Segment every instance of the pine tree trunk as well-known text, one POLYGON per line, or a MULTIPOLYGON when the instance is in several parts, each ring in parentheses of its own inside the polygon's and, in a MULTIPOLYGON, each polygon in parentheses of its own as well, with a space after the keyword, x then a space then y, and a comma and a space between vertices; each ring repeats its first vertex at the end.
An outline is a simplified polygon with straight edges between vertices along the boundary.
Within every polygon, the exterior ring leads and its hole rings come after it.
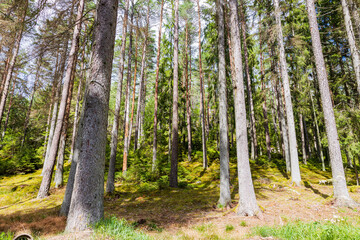
POLYGON ((71 48, 68 59, 67 64, 67 68, 65 76, 58 116, 57 117, 56 125, 50 149, 49 155, 47 161, 45 166, 44 164, 43 176, 37 198, 39 199, 44 198, 49 194, 50 185, 57 154, 61 134, 61 130, 63 126, 63 122, 65 114, 66 106, 67 102, 66 101, 68 96, 69 88, 71 84, 71 75, 75 68, 76 64, 76 59, 79 42, 81 27, 83 13, 84 7, 84 0, 80 0, 77 13, 71 48))
MULTIPOLYGON (((189 33, 188 26, 188 22, 186 22, 185 31, 185 75, 186 83, 185 81, 186 89, 186 114, 187 128, 188 148, 188 161, 191 161, 192 145, 191 122, 190 99, 190 86, 189 82, 188 65, 188 52, 189 52, 188 48, 189 36, 188 38, 189 33)), ((200 86, 201 96, 202 94, 202 86, 200 86)), ((206 168, 205 165, 204 168, 206 168)))
POLYGON ((355 36, 353 28, 349 9, 348 4, 346 0, 341 0, 341 1, 344 17, 345 26, 347 34, 347 38, 350 46, 351 53, 353 65, 353 67, 355 74, 357 85, 357 89, 359 96, 360 94, 360 60, 359 51, 356 44, 355 40, 355 36))
POLYGON ((123 21, 123 27, 121 47, 120 53, 119 68, 118 81, 117 85, 116 100, 115 106, 114 117, 111 134, 111 141, 110 145, 111 151, 110 155, 108 175, 106 185, 106 193, 112 193, 115 189, 114 185, 115 177, 115 168, 117 149, 118 141, 119 119, 121 104, 122 93, 123 83, 124 67, 125 57, 126 43, 126 39, 128 20, 129 0, 126 0, 125 5, 123 21))
POLYGON ((343 150, 345 151, 345 154, 347 159, 348 167, 353 168, 353 166, 349 153, 347 149, 343 150))
POLYGON ((141 107, 142 100, 144 97, 143 91, 144 87, 144 76, 146 61, 146 53, 148 41, 149 24, 150 8, 150 2, 148 2, 148 6, 147 11, 145 37, 143 45, 142 54, 142 58, 140 76, 140 80, 139 93, 136 116, 135 124, 134 143, 134 150, 137 150, 138 146, 139 133, 140 117, 141 110, 142 106, 141 107))
POLYGON ((228 136, 227 109, 226 83, 225 66, 225 50, 224 27, 224 0, 216 0, 216 9, 218 20, 218 45, 219 63, 218 70, 219 74, 218 78, 219 86, 219 134, 220 141, 219 143, 220 155, 220 193, 219 204, 225 207, 229 206, 231 202, 230 185, 229 162, 229 151, 228 147, 229 143, 228 136))
POLYGON ((73 160, 77 165, 70 206, 67 222, 66 231, 81 231, 91 226, 103 218, 104 214, 103 196, 104 194, 104 176, 106 145, 106 138, 108 118, 109 102, 111 79, 111 74, 113 58, 117 16, 118 1, 110 0, 98 0, 97 13, 94 25, 94 41, 92 51, 91 72, 89 81, 86 88, 84 99, 82 116, 80 121, 76 147, 74 153, 77 158, 73 160))
POLYGON ((334 189, 334 197, 338 206, 348 206, 353 207, 357 205, 351 198, 347 188, 342 159, 335 118, 331 100, 330 91, 322 49, 316 14, 314 0, 307 0, 307 9, 311 33, 313 51, 315 58, 317 77, 319 84, 326 129, 330 154, 331 165, 333 181, 332 181, 334 189))
POLYGON ((74 112, 74 116, 73 129, 72 133, 71 146, 69 158, 68 162, 72 162, 74 151, 75 139, 77 134, 78 120, 79 118, 80 102, 82 98, 83 83, 85 76, 85 62, 84 64, 85 58, 85 52, 86 42, 83 47, 82 59, 81 64, 81 71, 78 83, 77 96, 76 104, 74 112))
MULTIPOLYGON (((207 169, 208 165, 207 155, 206 140, 206 127, 209 127, 209 121, 206 125, 205 116, 206 118, 205 110, 205 106, 204 81, 204 77, 202 69, 201 52, 201 13, 200 4, 199 0, 197 0, 198 14, 198 23, 199 27, 198 31, 199 45, 199 75, 201 100, 200 104, 201 118, 201 138, 203 154, 203 168, 207 169)), ((190 80, 191 78, 191 47, 190 49, 190 80)))
POLYGON ((357 35, 359 41, 360 39, 360 18, 358 10, 358 5, 357 7, 356 1, 348 0, 349 5, 350 7, 351 13, 352 13, 355 25, 355 31, 357 31, 357 35))
POLYGON ((135 104, 135 92, 136 88, 137 70, 137 64, 138 44, 138 38, 139 30, 138 17, 137 19, 137 28, 136 32, 135 49, 135 60, 134 73, 134 77, 133 82, 134 82, 133 86, 132 101, 131 112, 130 125, 129 127, 127 136, 124 142, 124 153, 123 160, 124 162, 127 161, 128 154, 131 140, 131 138, 133 123, 134 112, 135 104))
MULTIPOLYGON (((356 159, 357 158, 353 157, 354 167, 355 174, 357 186, 359 186, 359 179, 358 172, 357 168, 356 159)), ((360 164, 360 156, 358 156, 359 162, 360 164)))
POLYGON ((67 132, 69 122, 69 118, 71 105, 73 86, 74 86, 75 71, 73 71, 72 75, 72 79, 70 83, 68 97, 66 101, 66 107, 64 119, 61 136, 60 137, 59 148, 57 158, 57 162, 54 180, 55 184, 55 188, 57 188, 63 185, 63 173, 64 157, 66 144, 67 132))
POLYGON ((17 57, 19 50, 25 25, 25 20, 28 7, 28 0, 25 1, 24 11, 20 21, 20 29, 15 39, 14 48, 15 49, 12 55, 7 71, 5 81, 3 85, 1 96, 0 105, 0 124, 2 123, 1 122, 5 107, 7 97, 10 83, 14 69, 17 58, 17 57))
POLYGON ((30 116, 33 102, 36 90, 37 90, 37 86, 40 76, 41 67, 42 61, 42 55, 43 53, 40 54, 37 64, 36 74, 32 92, 31 94, 29 106, 27 112, 25 121, 24 126, 24 131, 22 140, 21 144, 21 148, 24 145, 26 138, 28 126, 30 120, 30 116))
POLYGON ((247 95, 250 111, 250 119, 251 145, 253 146, 253 150, 251 155, 253 159, 257 158, 258 154, 258 147, 256 129, 256 124, 254 108, 252 92, 251 82, 249 67, 248 52, 247 48, 246 35, 246 23, 244 13, 244 0, 240 0, 240 14, 241 20, 242 38, 245 64, 245 68, 247 88, 247 95))
POLYGON ((306 164, 307 164, 307 156, 305 140, 305 136, 303 122, 303 116, 300 112, 299 117, 299 123, 301 134, 302 151, 303 159, 303 163, 306 164))
POLYGON ((133 14, 134 16, 133 9, 133 2, 132 5, 132 10, 130 23, 129 38, 128 60, 127 76, 127 80, 125 96, 125 103, 124 124, 125 122, 124 129, 124 142, 123 163, 122 172, 125 177, 127 170, 127 155, 128 145, 127 147, 129 132, 129 125, 130 97, 131 77, 132 56, 132 32, 133 26, 132 28, 133 22, 133 14))
POLYGON ((322 164, 322 171, 326 171, 325 166, 324 158, 323 154, 323 150, 322 147, 320 134, 319 127, 315 110, 315 108, 313 100, 311 93, 310 96, 311 104, 313 115, 314 120, 315 134, 317 150, 318 157, 320 161, 322 164))
MULTIPOLYGON (((67 54, 68 46, 68 40, 66 39, 65 43, 65 47, 63 52, 61 55, 61 59, 60 66, 56 71, 54 75, 54 84, 56 84, 56 90, 51 120, 49 134, 48 140, 45 157, 43 166, 46 166, 48 161, 51 146, 54 134, 57 116, 59 104, 61 89, 61 82, 66 63, 67 54)), ((44 172, 45 168, 46 167, 43 167, 41 175, 42 177, 44 172)))
POLYGON ((174 60, 173 65, 174 73, 173 71, 174 76, 173 81, 173 95, 172 118, 172 146, 171 165, 170 176, 169 180, 170 184, 170 187, 178 187, 178 178, 177 174, 178 170, 178 141, 179 136, 178 129, 178 123, 179 119, 178 112, 178 87, 179 69, 178 54, 178 50, 179 28, 178 30, 179 22, 179 0, 175 0, 175 10, 174 8, 175 13, 174 34, 174 60))
POLYGON ((160 62, 161 42, 161 31, 162 27, 163 15, 164 0, 162 0, 161 4, 160 23, 159 25, 158 42, 157 56, 156 71, 155 87, 154 102, 154 118, 153 139, 153 149, 152 168, 152 172, 155 172, 157 168, 157 126, 158 118, 157 120, 158 102, 158 91, 159 71, 160 62))
POLYGON ((289 173, 291 170, 290 151, 289 150, 289 141, 287 128, 285 115, 284 110, 283 103, 281 95, 279 88, 280 88, 279 83, 277 85, 277 90, 278 108, 279 120, 281 128, 280 127, 283 141, 283 151, 286 164, 286 171, 289 173))
POLYGON ((296 135, 292 103, 289 79, 287 69, 287 65, 283 40, 283 35, 282 30, 280 13, 279 0, 274 0, 275 14, 276 21, 278 34, 277 34, 279 49, 280 66, 280 70, 283 82, 285 102, 287 121, 289 141, 289 146, 291 166, 291 180, 295 185, 300 186, 301 179, 299 166, 297 146, 296 135))
POLYGON ((13 79, 13 83, 11 95, 9 102, 6 118, 4 125, 4 127, 1 137, 1 142, 2 142, 5 136, 6 130, 7 130, 7 126, 9 121, 10 114, 13 101, 14 94, 16 83, 17 75, 17 73, 13 79))
MULTIPOLYGON (((265 73, 263 63, 262 44, 262 36, 259 36, 260 54, 260 66, 261 78, 261 82, 262 86, 261 86, 263 97, 263 101, 262 108, 264 120, 263 126, 264 126, 266 142, 267 151, 267 155, 269 160, 271 159, 271 144, 270 139, 269 126, 267 114, 266 97, 265 80, 265 73)), ((261 26, 261 14, 259 17, 260 26, 261 26)), ((260 27, 259 32, 261 32, 261 27, 260 27)))
POLYGON ((251 174, 249 159, 246 119, 245 93, 243 79, 243 72, 241 48, 238 14, 238 4, 237 0, 229 0, 230 14, 230 25, 232 49, 235 68, 235 76, 233 76, 234 88, 234 104, 235 112, 236 134, 237 157, 239 192, 239 202, 237 210, 237 215, 252 216, 259 214, 260 210, 257 204, 251 174))

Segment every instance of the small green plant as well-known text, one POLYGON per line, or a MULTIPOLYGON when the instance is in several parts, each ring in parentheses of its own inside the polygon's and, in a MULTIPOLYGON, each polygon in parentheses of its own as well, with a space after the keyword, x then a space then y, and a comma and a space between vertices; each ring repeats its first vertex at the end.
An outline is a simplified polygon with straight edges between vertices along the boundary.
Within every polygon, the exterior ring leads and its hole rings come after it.
POLYGON ((241 221, 240 224, 240 226, 244 227, 248 226, 247 225, 246 221, 241 221))
POLYGON ((138 231, 125 220, 123 219, 119 220, 114 216, 111 217, 103 220, 94 225, 94 229, 95 235, 104 235, 111 238, 116 239, 138 240, 150 240, 151 238, 147 235, 139 231, 138 231))
POLYGON ((3 240, 12 240, 14 237, 13 233, 9 232, 4 232, 0 233, 0 239, 3 240))
POLYGON ((305 223, 300 221, 298 222, 292 222, 280 227, 272 226, 273 227, 267 226, 257 227, 253 229, 253 235, 259 235, 262 237, 273 237, 283 239, 310 240, 335 240, 340 239, 345 240, 360 239, 360 227, 355 226, 345 220, 341 221, 335 221, 317 222, 305 223))
POLYGON ((211 223, 209 224, 203 224, 199 226, 198 226, 194 228, 200 232, 205 232, 213 226, 211 223))
POLYGON ((232 225, 226 225, 225 231, 226 230, 228 232, 233 230, 234 228, 234 226, 232 225))

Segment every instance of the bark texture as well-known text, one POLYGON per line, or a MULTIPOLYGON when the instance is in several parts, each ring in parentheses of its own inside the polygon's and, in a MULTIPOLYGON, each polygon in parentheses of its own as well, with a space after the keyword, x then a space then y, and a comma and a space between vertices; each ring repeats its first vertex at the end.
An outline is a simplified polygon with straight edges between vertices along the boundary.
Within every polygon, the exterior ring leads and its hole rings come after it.
POLYGON ((104 188, 104 176, 107 126, 108 120, 109 100, 111 80, 111 74, 113 58, 118 4, 118 0, 98 0, 96 19, 95 17, 94 41, 92 49, 92 55, 90 80, 88 83, 84 98, 83 111, 79 126, 79 143, 76 147, 78 152, 77 166, 73 188, 69 212, 67 220, 66 231, 77 231, 84 230, 103 218, 104 210, 103 202, 104 188))
POLYGON ((315 58, 316 68, 323 110, 326 130, 328 141, 332 173, 334 193, 334 197, 338 206, 346 206, 353 207, 359 205, 351 199, 347 188, 342 159, 334 112, 331 99, 330 90, 328 82, 326 69, 322 49, 315 8, 314 0, 307 0, 307 9, 310 27, 312 41, 312 45, 315 58))
POLYGON ((300 185, 301 180, 299 164, 298 155, 296 136, 294 117, 291 96, 290 86, 288 74, 287 69, 287 65, 283 40, 283 36, 281 22, 280 9, 279 4, 279 0, 274 0, 275 14, 276 21, 278 34, 277 34, 279 49, 280 66, 280 70, 283 82, 285 102, 286 115, 287 119, 288 132, 290 157, 291 165, 291 176, 292 182, 298 186, 300 185))
POLYGON ((225 50, 224 27, 225 29, 224 20, 224 0, 216 0, 216 7, 218 22, 218 44, 219 64, 218 68, 219 96, 219 135, 220 141, 219 145, 220 153, 220 193, 219 204, 225 207, 229 206, 231 202, 230 185, 229 162, 229 148, 228 131, 227 108, 226 83, 225 66, 225 50))
POLYGON ((179 0, 175 0, 175 5, 174 9, 175 13, 174 36, 174 60, 173 64, 174 68, 173 89, 173 95, 172 118, 172 143, 171 166, 169 182, 170 182, 170 187, 178 187, 178 179, 177 175, 178 169, 178 141, 179 136, 178 129, 178 122, 179 118, 178 113, 178 89, 179 67, 178 47, 179 33, 179 28, 178 30, 179 22, 179 0))
POLYGON ((239 197, 239 202, 237 210, 237 215, 254 216, 260 212, 256 200, 251 174, 249 160, 248 141, 247 136, 245 96, 243 78, 243 72, 241 48, 238 14, 238 5, 237 0, 230 0, 229 4, 230 10, 230 22, 231 40, 234 64, 234 70, 235 76, 233 76, 234 88, 234 102, 235 112, 236 134, 237 163, 238 167, 239 197))

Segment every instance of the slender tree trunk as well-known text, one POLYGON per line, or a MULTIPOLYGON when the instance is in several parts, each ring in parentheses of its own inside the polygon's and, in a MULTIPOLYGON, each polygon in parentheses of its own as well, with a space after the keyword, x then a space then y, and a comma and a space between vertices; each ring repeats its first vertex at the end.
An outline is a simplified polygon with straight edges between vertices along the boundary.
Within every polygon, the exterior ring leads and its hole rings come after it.
POLYGON ((218 45, 219 63, 218 70, 219 74, 218 78, 219 86, 219 133, 220 141, 219 145, 220 151, 220 193, 219 204, 225 207, 229 206, 231 202, 230 185, 229 162, 229 151, 228 147, 229 143, 228 136, 227 109, 226 83, 225 66, 225 50, 224 27, 224 0, 216 0, 216 8, 218 20, 218 45))
POLYGON ((41 57, 40 55, 37 64, 36 74, 32 92, 31 94, 30 101, 24 125, 24 129, 23 138, 21 144, 21 146, 23 146, 26 140, 27 131, 29 122, 30 120, 30 116, 34 98, 37 87, 39 81, 41 69, 43 53, 41 53, 41 57))
POLYGON ((344 17, 345 26, 347 34, 347 37, 350 47, 352 59, 354 72, 356 77, 357 87, 358 94, 360 95, 360 60, 359 51, 356 44, 355 40, 355 36, 352 23, 349 9, 348 4, 346 0, 341 0, 341 1, 344 17))
POLYGON ((304 127, 305 139, 305 148, 308 158, 311 158, 311 149, 309 135, 308 133, 306 121, 304 115, 302 118, 302 122, 304 127))
POLYGON ((152 172, 156 172, 155 171, 157 167, 157 126, 158 118, 157 120, 158 102, 158 91, 159 71, 160 60, 161 44, 161 31, 162 27, 163 15, 164 0, 162 0, 161 4, 160 23, 159 25, 158 42, 157 56, 156 71, 155 87, 154 104, 154 119, 153 140, 153 149, 152 168, 152 172))
MULTIPOLYGON (((188 148, 188 161, 191 161, 192 145, 191 123, 191 119, 190 102, 190 86, 189 82, 188 65, 188 51, 189 53, 188 46, 189 39, 188 35, 189 35, 188 23, 186 20, 185 33, 185 69, 186 89, 186 114, 187 128, 188 148)), ((202 86, 200 86, 200 91, 202 96, 202 86)), ((203 162, 203 167, 206 168, 206 165, 205 167, 203 162)))
POLYGON ((318 157, 320 161, 322 164, 322 171, 326 171, 325 166, 324 158, 323 153, 322 145, 321 142, 321 138, 320 134, 319 127, 315 110, 315 108, 313 100, 311 93, 310 96, 311 104, 313 115, 314 120, 315 134, 317 150, 318 157))
POLYGON ((355 25, 355 29, 357 32, 358 38, 360 41, 360 16, 358 11, 358 7, 356 3, 356 1, 350 0, 348 0, 349 5, 350 7, 351 13, 352 13, 355 25))
POLYGON ((303 163, 306 164, 307 164, 307 154, 306 149, 305 136, 303 122, 303 116, 300 112, 299 117, 299 123, 301 134, 302 151, 303 159, 303 163))
POLYGON ((347 159, 348 167, 353 168, 353 166, 349 153, 347 149, 343 150, 345 151, 345 154, 347 159))
MULTIPOLYGON (((55 99, 54 101, 52 114, 49 133, 48 141, 46 151, 44 162, 43 166, 48 166, 47 165, 49 156, 55 129, 58 110, 60 97, 61 89, 61 82, 66 63, 67 54, 68 46, 68 39, 66 39, 65 44, 65 48, 62 54, 61 55, 61 59, 60 66, 57 70, 54 75, 54 80, 56 83, 56 88, 55 99)), ((44 172, 45 168, 46 167, 43 167, 42 171, 41 175, 42 177, 44 172)))
POLYGON ((134 78, 133 82, 134 82, 133 86, 132 101, 131 111, 130 126, 129 126, 127 138, 125 139, 124 146, 124 154, 123 159, 124 163, 126 161, 127 163, 127 160, 130 144, 132 129, 133 125, 133 121, 135 104, 135 92, 136 88, 137 70, 137 64, 138 44, 138 36, 139 32, 138 17, 137 20, 137 27, 135 45, 135 59, 134 74, 134 78))
POLYGON ((92 51, 91 72, 84 98, 83 111, 79 126, 79 133, 74 155, 78 158, 73 160, 77 166, 73 188, 71 202, 67 222, 66 231, 80 231, 89 227, 103 218, 104 214, 103 196, 104 194, 104 176, 107 128, 111 79, 111 74, 113 58, 116 27, 118 1, 110 0, 99 0, 97 8, 97 14, 95 19, 94 40, 92 51))
POLYGON ((256 129, 256 124, 254 108, 252 92, 251 81, 249 67, 248 52, 247 48, 246 35, 246 23, 244 13, 244 0, 240 0, 240 12, 241 22, 242 36, 245 65, 246 80, 247 86, 247 94, 250 111, 250 125, 251 139, 253 148, 254 148, 251 156, 256 159, 258 155, 258 147, 256 129))
POLYGON ((237 0, 229 0, 230 10, 230 20, 231 40, 234 63, 235 67, 234 85, 234 97, 236 132, 237 158, 239 190, 239 202, 237 210, 237 215, 252 216, 259 214, 260 210, 257 204, 251 174, 249 160, 248 141, 247 137, 246 116, 245 95, 243 79, 243 72, 241 48, 238 14, 238 4, 237 0))
POLYGON ((300 186, 301 179, 300 172, 297 147, 295 126, 294 119, 293 110, 289 80, 287 69, 287 65, 283 40, 283 36, 281 22, 280 13, 279 0, 274 0, 275 14, 276 21, 277 25, 279 50, 280 54, 279 53, 280 63, 280 70, 283 82, 285 102, 287 121, 289 140, 289 144, 291 167, 291 177, 292 181, 295 185, 300 186))
POLYGON ((150 6, 150 2, 148 2, 147 14, 146 21, 146 29, 142 52, 142 58, 140 76, 140 83, 139 90, 138 105, 136 114, 136 118, 134 138, 134 150, 137 150, 138 146, 139 130, 140 120, 140 116, 142 105, 141 107, 142 100, 144 97, 143 91, 144 87, 144 76, 146 61, 147 43, 148 45, 149 26, 150 6))
MULTIPOLYGON (((206 104, 205 106, 204 81, 204 77, 202 69, 201 52, 201 15, 200 2, 201 1, 197 0, 198 14, 198 21, 199 27, 198 31, 199 45, 199 75, 201 96, 200 109, 202 118, 201 119, 201 138, 203 154, 203 168, 207 168, 208 166, 207 154, 206 141, 206 126, 208 127, 209 125, 209 121, 206 125, 205 116, 206 118, 205 110, 206 104)), ((191 54, 190 56, 190 80, 191 78, 191 54)), ((191 47, 190 49, 190 55, 191 53, 191 47)))
POLYGON ((2 91, 0 103, 0 125, 5 107, 7 97, 12 74, 13 73, 19 50, 25 24, 25 20, 28 7, 28 0, 25 1, 24 11, 20 21, 20 29, 15 39, 14 48, 15 49, 13 53, 9 64, 8 67, 5 80, 2 91))
POLYGON ((282 137, 283 141, 283 151, 285 159, 286 165, 286 171, 289 173, 291 170, 290 151, 289 150, 289 141, 287 128, 286 124, 286 120, 285 116, 283 103, 281 95, 279 88, 280 88, 279 83, 277 84, 277 88, 278 108, 279 120, 281 128, 282 137))
POLYGON ((125 9, 123 20, 123 27, 121 47, 120 53, 119 70, 117 87, 116 98, 114 117, 111 134, 111 141, 110 146, 111 150, 109 163, 108 178, 107 176, 106 191, 108 193, 112 193, 115 189, 114 185, 115 177, 115 167, 117 150, 118 140, 119 119, 121 104, 123 79, 124 71, 125 54, 126 44, 126 36, 127 30, 128 20, 129 0, 126 0, 125 5, 125 9))
POLYGON ((71 84, 71 75, 75 68, 76 64, 76 58, 79 42, 81 26, 84 7, 84 0, 80 0, 77 13, 73 35, 72 43, 67 64, 67 68, 65 76, 58 116, 54 133, 48 158, 46 164, 43 171, 43 177, 38 194, 38 199, 45 198, 49 193, 50 185, 55 162, 60 140, 61 130, 63 126, 63 122, 65 114, 66 106, 66 101, 68 96, 69 88, 71 84))
MULTIPOLYGON (((262 106, 264 121, 263 125, 265 130, 266 144, 267 150, 267 154, 269 161, 271 158, 271 146, 270 139, 269 126, 267 114, 266 97, 265 80, 265 73, 263 63, 262 44, 262 40, 260 35, 259 39, 260 49, 260 66, 261 76, 261 80, 262 88, 261 86, 263 97, 263 102, 262 106)), ((259 23, 260 29, 259 31, 261 32, 261 15, 259 16, 260 20, 259 18, 260 25, 259 23)))
POLYGON ((179 119, 178 114, 178 80, 179 74, 178 49, 178 45, 179 31, 178 27, 179 23, 179 0, 175 0, 175 10, 174 8, 175 13, 174 34, 174 58, 173 67, 174 71, 173 88, 173 95, 172 118, 172 146, 171 165, 170 176, 169 180, 170 184, 170 187, 178 187, 178 178, 177 174, 178 170, 178 140, 179 136, 178 129, 178 123, 179 119))
POLYGON ((74 150, 75 140, 77 132, 78 120, 79 118, 80 102, 82 98, 83 82, 84 82, 85 74, 85 62, 84 64, 85 58, 85 45, 87 44, 84 44, 82 56, 81 67, 81 71, 78 83, 77 95, 77 99, 75 108, 74 113, 74 119, 72 137, 71 142, 71 146, 69 160, 67 161, 72 162, 74 150))
POLYGON ((130 34, 129 40, 128 59, 127 80, 125 98, 125 103, 124 124, 125 122, 124 129, 124 147, 123 160, 123 164, 122 171, 124 176, 126 175, 127 169, 127 153, 126 149, 128 150, 127 142, 128 142, 129 129, 129 125, 130 97, 131 77, 132 56, 132 37, 133 13, 133 2, 132 4, 132 10, 130 24, 129 36, 130 34))
POLYGON ((71 106, 72 94, 74 83, 75 73, 75 69, 72 74, 72 79, 69 87, 69 91, 66 106, 65 114, 64 119, 61 136, 60 137, 59 148, 57 158, 57 162, 54 180, 55 184, 55 188, 57 188, 63 185, 63 173, 64 157, 66 144, 67 132, 69 121, 70 110, 71 106))
POLYGON ((317 77, 319 84, 326 129, 330 154, 331 165, 334 191, 334 197, 338 206, 348 206, 353 207, 359 205, 353 201, 350 196, 347 188, 340 147, 333 107, 331 101, 330 90, 328 82, 326 69, 321 45, 320 36, 317 20, 314 1, 312 0, 307 0, 307 9, 311 33, 313 51, 315 58, 317 77))
POLYGON ((14 94, 16 83, 17 75, 17 73, 13 79, 13 83, 11 95, 9 102, 6 118, 4 125, 4 127, 1 137, 1 142, 3 141, 7 128, 8 123, 10 115, 12 105, 13 101, 13 99, 15 92, 14 94))

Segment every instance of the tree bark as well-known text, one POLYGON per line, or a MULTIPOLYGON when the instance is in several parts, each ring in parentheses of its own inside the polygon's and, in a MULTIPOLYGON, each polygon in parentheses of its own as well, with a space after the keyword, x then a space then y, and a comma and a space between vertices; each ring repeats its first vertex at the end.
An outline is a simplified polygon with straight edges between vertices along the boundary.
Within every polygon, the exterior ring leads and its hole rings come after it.
POLYGON ((17 57, 19 50, 25 25, 25 20, 28 7, 28 0, 25 1, 24 11, 20 21, 20 29, 15 39, 14 48, 15 49, 12 55, 7 71, 5 81, 3 85, 0 103, 0 124, 2 123, 1 122, 5 107, 7 97, 10 83, 17 58, 17 57))
POLYGON ((125 177, 127 170, 127 152, 124 151, 128 149, 127 142, 128 142, 129 128, 129 121, 130 101, 130 97, 131 77, 132 55, 132 32, 133 26, 132 28, 133 22, 133 17, 134 13, 133 8, 133 2, 132 5, 132 10, 130 23, 129 38, 128 61, 127 76, 127 80, 125 96, 125 103, 124 124, 125 122, 124 129, 124 142, 123 163, 122 172, 125 177))
POLYGON ((344 17, 345 26, 347 34, 347 38, 350 46, 351 53, 353 65, 353 67, 355 74, 357 85, 357 89, 359 96, 360 94, 360 58, 358 49, 356 44, 354 31, 349 9, 348 4, 346 0, 341 0, 341 1, 344 17))
POLYGON ((204 80, 202 68, 202 58, 201 37, 201 12, 199 0, 197 0, 198 14, 198 35, 199 41, 198 45, 199 51, 199 57, 198 55, 199 61, 199 78, 200 84, 201 98, 200 109, 202 117, 201 121, 202 125, 202 140, 203 160, 203 167, 205 170, 208 166, 207 153, 207 148, 206 143, 207 139, 206 132, 206 126, 208 126, 209 122, 206 124, 205 118, 206 116, 205 109, 206 105, 205 103, 204 84, 204 80))
POLYGON ((289 80, 287 69, 287 65, 283 40, 283 36, 281 22, 280 13, 279 0, 274 0, 275 14, 276 21, 277 25, 277 30, 278 34, 277 34, 279 49, 280 66, 280 70, 283 82, 285 102, 287 121, 289 141, 289 146, 291 166, 291 180, 295 185, 300 186, 301 179, 299 166, 297 146, 296 135, 294 119, 293 110, 289 80))
POLYGON ((84 98, 83 111, 79 126, 79 133, 74 155, 78 158, 73 160, 77 165, 69 212, 67 220, 66 231, 81 231, 91 226, 96 222, 102 219, 104 215, 103 197, 104 193, 104 176, 107 128, 112 64, 113 60, 118 1, 116 0, 99 0, 97 7, 97 12, 95 20, 94 39, 92 50, 91 72, 84 98))
MULTIPOLYGON (((189 40, 189 35, 188 22, 186 19, 185 28, 185 77, 186 83, 185 81, 186 89, 186 114, 187 128, 188 148, 188 154, 187 152, 188 157, 188 161, 191 161, 192 145, 191 123, 191 121, 190 100, 190 86, 189 82, 188 65, 188 56, 189 48, 188 44, 189 40)), ((201 96, 202 94, 202 86, 200 86, 201 96)), ((203 167, 206 168, 204 164, 203 162, 203 167)), ((190 46, 191 48, 191 44, 190 42, 190 46)))
POLYGON ((49 133, 48 141, 46 151, 43 167, 41 175, 42 176, 47 165, 53 138, 55 129, 58 110, 60 97, 61 89, 61 82, 66 63, 67 54, 68 46, 68 39, 66 39, 65 43, 65 47, 63 52, 61 55, 61 59, 60 66, 57 70, 54 75, 54 81, 57 83, 56 88, 55 99, 54 101, 52 114, 49 133))
MULTIPOLYGON (((126 0, 125 5, 123 21, 123 27, 121 47, 120 53, 119 68, 118 81, 117 85, 116 100, 115 106, 114 117, 111 134, 111 141, 110 146, 111 150, 109 163, 108 178, 107 176, 106 191, 108 193, 112 193, 115 189, 114 185, 115 177, 115 167, 117 150, 118 140, 119 119, 121 104, 123 79, 124 69, 125 55, 126 43, 126 39, 128 20, 129 0, 126 0)), ((117 1, 119 0, 114 0, 117 1)))
POLYGON ((161 32, 162 28, 163 14, 164 0, 162 0, 161 4, 160 23, 159 25, 158 42, 157 56, 156 71, 155 87, 154 102, 154 119, 153 140, 153 149, 152 168, 152 172, 155 172, 157 167, 157 126, 158 118, 157 120, 158 102, 158 91, 159 71, 160 62, 161 42, 161 32))
POLYGON ((251 141, 254 149, 252 155, 253 159, 256 159, 258 155, 258 147, 256 129, 256 124, 254 108, 252 92, 251 82, 249 67, 248 52, 246 38, 246 23, 244 13, 244 0, 240 0, 240 12, 241 22, 242 36, 245 65, 246 80, 247 86, 247 94, 249 106, 250 118, 251 141))
POLYGON ((310 27, 312 41, 312 45, 315 58, 317 77, 319 84, 326 129, 330 154, 334 193, 334 197, 338 206, 348 206, 353 207, 359 205, 353 201, 350 196, 347 188, 342 159, 335 118, 330 94, 330 90, 328 82, 326 69, 324 60, 317 21, 314 0, 307 0, 307 9, 310 27))
POLYGON ((226 84, 225 65, 225 50, 224 27, 224 0, 216 0, 216 9, 218 21, 218 44, 219 64, 218 68, 219 96, 219 133, 220 141, 219 145, 220 153, 220 193, 219 204, 224 207, 228 207, 231 202, 230 185, 229 162, 229 151, 228 147, 229 143, 228 136, 227 108, 226 84))
POLYGON ((69 122, 69 118, 71 105, 72 95, 74 83, 75 73, 75 69, 72 74, 72 79, 70 83, 68 96, 66 102, 66 107, 63 125, 61 134, 60 138, 59 147, 57 158, 57 162, 54 180, 55 184, 55 188, 58 188, 63 185, 63 173, 64 157, 66 144, 67 132, 69 122))
POLYGON ((307 156, 305 140, 305 136, 303 122, 303 118, 304 118, 302 114, 300 112, 299 117, 299 123, 301 134, 302 151, 303 159, 303 163, 306 164, 307 164, 307 156))
POLYGON ((229 0, 230 10, 230 22, 231 40, 234 63, 235 67, 234 85, 234 99, 236 131, 237 160, 238 170, 239 194, 239 202, 237 210, 237 215, 252 216, 259 214, 260 210, 257 204, 251 174, 249 160, 248 141, 247 136, 245 96, 243 78, 243 72, 241 48, 238 14, 238 4, 237 0, 229 0))
POLYGON ((177 174, 178 170, 178 140, 179 136, 178 131, 178 123, 179 119, 178 112, 178 82, 179 72, 178 52, 178 48, 179 28, 178 30, 179 22, 179 0, 175 0, 175 10, 174 8, 175 13, 174 34, 174 54, 173 67, 174 71, 173 86, 173 95, 172 118, 172 144, 171 165, 170 176, 169 180, 170 184, 170 187, 178 187, 178 178, 177 174))
POLYGON ((14 94, 16 83, 17 75, 17 73, 13 79, 13 82, 11 96, 9 102, 6 118, 4 125, 4 127, 1 137, 1 141, 3 141, 7 128, 8 123, 10 115, 12 105, 13 101, 14 94))
POLYGON ((142 106, 142 100, 144 97, 143 90, 144 92, 144 80, 144 76, 146 61, 147 43, 148 45, 149 26, 150 6, 150 2, 148 2, 147 14, 146 21, 146 29, 142 52, 142 58, 140 76, 140 80, 139 93, 136 116, 134 139, 134 150, 137 150, 138 146, 139 133, 140 117, 142 106))
POLYGON ((68 96, 69 88, 71 84, 71 75, 75 68, 76 64, 76 59, 79 42, 81 28, 82 18, 84 7, 84 0, 80 0, 77 13, 73 35, 72 43, 67 64, 67 68, 65 76, 58 116, 57 117, 56 125, 53 137, 49 154, 46 165, 44 165, 43 176, 37 198, 39 199, 44 198, 49 194, 50 185, 53 171, 55 163, 60 140, 61 130, 63 126, 63 122, 65 114, 66 106, 66 101, 68 96))

